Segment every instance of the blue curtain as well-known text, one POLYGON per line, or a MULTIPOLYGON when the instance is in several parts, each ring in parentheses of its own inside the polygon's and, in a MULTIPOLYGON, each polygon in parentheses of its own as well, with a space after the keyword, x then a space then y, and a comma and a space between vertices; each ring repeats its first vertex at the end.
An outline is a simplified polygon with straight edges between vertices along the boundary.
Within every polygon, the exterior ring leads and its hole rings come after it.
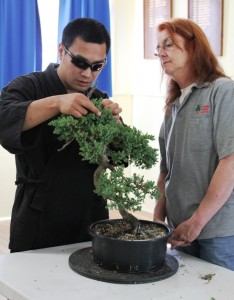
MULTIPOLYGON (((105 26, 110 33, 110 21, 109 4, 109 0, 60 0, 59 12, 59 16, 58 39, 60 44, 62 37, 62 32, 67 23, 76 18, 83 17, 88 17, 96 19, 105 25, 105 26)), ((112 88, 111 65, 111 51, 109 51, 108 58, 108 63, 102 71, 98 78, 98 88, 102 90, 107 92, 109 96, 112 96, 112 88)))
POLYGON ((41 70, 42 62, 42 54, 41 35, 39 15, 38 11, 37 0, 0 0, 0 89, 17 76, 29 73, 33 71, 41 70))

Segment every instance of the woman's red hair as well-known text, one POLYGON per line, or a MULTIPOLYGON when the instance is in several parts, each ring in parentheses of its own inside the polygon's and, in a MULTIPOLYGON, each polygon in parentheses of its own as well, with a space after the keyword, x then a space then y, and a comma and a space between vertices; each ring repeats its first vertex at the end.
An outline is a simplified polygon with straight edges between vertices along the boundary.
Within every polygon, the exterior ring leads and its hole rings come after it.
MULTIPOLYGON (((174 40, 175 34, 180 35, 185 41, 184 45, 190 57, 190 64, 188 73, 188 77, 192 78, 194 82, 198 83, 211 82, 220 77, 226 76, 215 55, 212 50, 207 38, 203 31, 196 23, 189 19, 176 18, 161 23, 158 27, 158 32, 165 30, 167 30, 174 43, 176 44, 176 40, 174 40)), ((169 105, 181 94, 179 85, 173 79, 169 79, 168 86, 168 91, 166 103, 166 107, 169 105)))

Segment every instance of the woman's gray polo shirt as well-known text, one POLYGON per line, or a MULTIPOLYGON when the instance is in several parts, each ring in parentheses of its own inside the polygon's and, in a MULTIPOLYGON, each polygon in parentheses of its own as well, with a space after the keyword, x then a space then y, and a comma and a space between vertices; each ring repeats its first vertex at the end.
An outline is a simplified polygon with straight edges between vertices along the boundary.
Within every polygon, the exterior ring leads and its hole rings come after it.
MULTIPOLYGON (((161 128, 159 140, 161 155, 161 172, 168 173, 165 183, 167 201, 166 206, 168 221, 172 227, 176 227, 182 222, 190 217, 198 207, 208 188, 211 179, 219 162, 219 160, 234 152, 234 83, 231 79, 225 78, 219 78, 213 82, 204 84, 200 86, 194 85, 180 107, 178 99, 173 103, 172 113, 165 118, 161 128)), ((224 205, 208 223, 203 229, 199 237, 201 239, 234 235, 234 191, 224 205)))

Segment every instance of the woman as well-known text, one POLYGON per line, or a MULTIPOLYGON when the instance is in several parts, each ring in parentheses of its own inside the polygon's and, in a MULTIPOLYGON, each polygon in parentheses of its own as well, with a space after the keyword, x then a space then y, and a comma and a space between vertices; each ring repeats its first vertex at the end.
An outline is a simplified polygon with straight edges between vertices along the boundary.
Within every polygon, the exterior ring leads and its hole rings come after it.
POLYGON ((158 180, 158 185, 162 193, 161 199, 156 203, 154 214, 154 221, 166 221, 175 229, 169 241, 173 247, 212 263, 234 270, 234 195, 233 191, 234 185, 234 82, 225 75, 216 58, 202 29, 195 23, 188 19, 172 19, 162 23, 158 26, 156 56, 160 59, 162 68, 168 77, 167 93, 165 111, 165 117, 161 128, 159 140, 161 156, 160 173, 158 180))

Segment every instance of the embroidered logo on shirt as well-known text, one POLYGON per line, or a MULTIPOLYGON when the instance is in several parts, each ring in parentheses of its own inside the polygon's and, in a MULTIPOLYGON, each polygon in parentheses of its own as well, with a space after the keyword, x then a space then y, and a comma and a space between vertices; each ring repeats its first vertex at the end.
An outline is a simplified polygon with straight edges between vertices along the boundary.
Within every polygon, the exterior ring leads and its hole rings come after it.
POLYGON ((195 110, 196 113, 199 114, 208 114, 209 109, 209 105, 197 105, 197 106, 195 110))

